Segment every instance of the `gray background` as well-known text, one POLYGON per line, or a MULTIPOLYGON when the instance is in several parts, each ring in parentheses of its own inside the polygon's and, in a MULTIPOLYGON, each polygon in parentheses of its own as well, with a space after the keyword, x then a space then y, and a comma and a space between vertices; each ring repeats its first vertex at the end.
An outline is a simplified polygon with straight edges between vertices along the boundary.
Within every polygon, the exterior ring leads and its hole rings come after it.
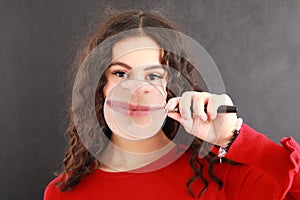
POLYGON ((66 98, 72 93, 64 88, 66 84, 65 73, 68 69, 80 42, 90 28, 92 21, 97 21, 106 6, 110 5, 117 9, 126 8, 153 8, 161 11, 181 25, 186 34, 198 41, 208 52, 216 63, 223 77, 227 92, 239 108, 239 114, 246 122, 257 130, 264 133, 274 141, 278 143, 281 137, 290 135, 300 141, 299 129, 300 69, 300 0, 221 0, 215 1, 207 0, 191 1, 169 0, 163 2, 159 0, 145 1, 106 1, 92 0, 88 1, 72 0, 68 1, 64 0, 57 1, 49 0, 11 0, 7 1, 1 0, 0 5, 0 75, 0 109, 1 113, 0 120, 0 199, 42 199, 44 189, 48 182, 54 177, 53 171, 59 169, 65 147, 64 131, 67 124, 66 111, 67 107, 66 98))

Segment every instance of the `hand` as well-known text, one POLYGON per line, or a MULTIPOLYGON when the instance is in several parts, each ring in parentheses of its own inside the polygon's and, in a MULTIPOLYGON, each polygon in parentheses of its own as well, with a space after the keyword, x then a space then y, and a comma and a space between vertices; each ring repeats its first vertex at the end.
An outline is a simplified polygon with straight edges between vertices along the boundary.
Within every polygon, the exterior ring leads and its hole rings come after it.
POLYGON ((172 111, 177 107, 179 108, 179 112, 168 112, 168 116, 182 124, 187 132, 201 139, 210 143, 215 144, 222 147, 226 146, 233 134, 233 132, 238 126, 239 122, 238 122, 236 113, 217 113, 218 107, 222 105, 233 105, 231 98, 225 94, 220 95, 212 94, 204 92, 187 91, 180 97, 171 98, 167 103, 166 108, 168 111, 172 111), (206 106, 207 113, 204 112, 206 106))

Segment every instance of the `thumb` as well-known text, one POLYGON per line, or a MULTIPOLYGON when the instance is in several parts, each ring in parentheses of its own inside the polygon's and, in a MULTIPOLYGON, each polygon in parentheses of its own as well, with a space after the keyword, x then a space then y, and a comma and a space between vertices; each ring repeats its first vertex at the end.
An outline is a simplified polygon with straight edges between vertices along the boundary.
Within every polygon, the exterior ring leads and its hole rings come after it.
POLYGON ((181 113, 175 112, 168 112, 167 116, 168 114, 168 118, 169 117, 179 122, 180 124, 182 122, 182 118, 180 114, 181 113))

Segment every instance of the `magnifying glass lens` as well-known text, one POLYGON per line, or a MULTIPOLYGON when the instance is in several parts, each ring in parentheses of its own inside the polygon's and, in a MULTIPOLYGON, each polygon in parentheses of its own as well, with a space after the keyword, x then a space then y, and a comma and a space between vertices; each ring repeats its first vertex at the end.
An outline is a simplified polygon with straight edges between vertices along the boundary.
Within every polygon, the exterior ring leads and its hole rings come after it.
POLYGON ((168 112, 165 109, 166 102, 164 92, 162 88, 148 82, 140 80, 127 80, 121 82, 110 91, 105 100, 104 107, 104 115, 106 122, 113 133, 123 138, 131 140, 141 140, 149 138, 155 135, 163 127, 168 112))

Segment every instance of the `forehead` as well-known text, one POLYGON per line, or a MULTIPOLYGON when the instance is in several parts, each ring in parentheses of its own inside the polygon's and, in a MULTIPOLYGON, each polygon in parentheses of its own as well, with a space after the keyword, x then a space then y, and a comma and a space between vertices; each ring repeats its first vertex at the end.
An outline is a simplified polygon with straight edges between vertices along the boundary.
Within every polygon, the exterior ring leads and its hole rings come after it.
POLYGON ((145 36, 137 36, 135 37, 131 37, 123 39, 115 43, 112 48, 112 62, 117 62, 115 61, 123 62, 133 67, 137 66, 153 64, 160 64, 160 59, 162 50, 161 49, 155 41, 149 37, 145 36))

